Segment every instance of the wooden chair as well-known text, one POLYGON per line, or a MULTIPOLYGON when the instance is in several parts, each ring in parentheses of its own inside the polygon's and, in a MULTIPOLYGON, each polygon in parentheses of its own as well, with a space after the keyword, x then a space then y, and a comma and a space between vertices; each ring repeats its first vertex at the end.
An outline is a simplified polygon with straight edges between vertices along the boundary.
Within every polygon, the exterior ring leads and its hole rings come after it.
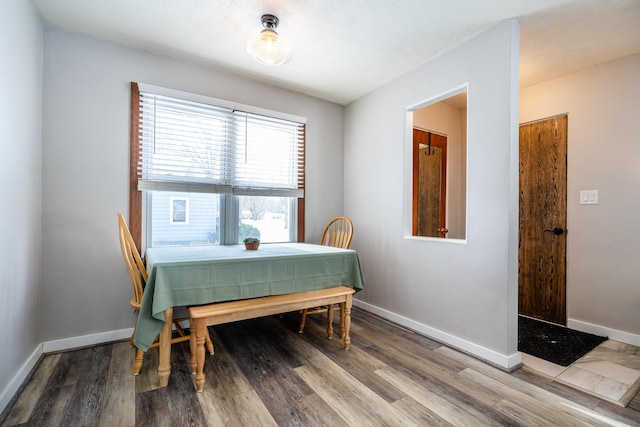
MULTIPOLYGON (((353 223, 347 216, 339 216, 332 219, 326 226, 323 232, 320 243, 322 245, 348 249, 351 243, 354 231, 353 223)), ((308 309, 301 310, 301 321, 299 327, 299 333, 303 333, 307 315, 327 312, 329 322, 333 322, 333 305, 329 305, 308 309)))
MULTIPOLYGON (((141 305, 144 289, 148 276, 146 269, 124 218, 122 214, 118 211, 119 233, 119 240, 123 258, 128 270, 132 284, 133 291, 133 295, 130 301, 130 305, 134 310, 139 312, 141 305)), ((189 335, 181 327, 180 322, 188 320, 188 317, 183 318, 174 318, 173 322, 179 335, 171 340, 171 344, 182 342, 189 340, 189 335)), ((144 351, 138 349, 135 360, 133 371, 134 375, 138 375, 142 366, 144 355, 144 351)), ((207 348, 212 355, 213 353, 213 346, 208 333, 206 339, 207 348)), ((135 325, 134 331, 130 339, 130 347, 134 346, 135 325)), ((157 338, 150 348, 156 348, 160 346, 157 338)))

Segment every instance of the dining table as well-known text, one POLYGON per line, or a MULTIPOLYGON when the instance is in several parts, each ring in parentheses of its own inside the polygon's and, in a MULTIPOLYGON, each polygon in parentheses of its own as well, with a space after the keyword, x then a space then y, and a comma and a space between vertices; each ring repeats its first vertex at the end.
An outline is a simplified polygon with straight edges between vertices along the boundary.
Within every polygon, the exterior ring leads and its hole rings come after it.
POLYGON ((160 387, 167 386, 170 374, 171 330, 174 307, 191 306, 318 290, 342 285, 353 288, 357 292, 363 288, 364 278, 357 251, 309 243, 261 243, 258 250, 248 250, 242 245, 174 246, 148 248, 144 254, 148 276, 145 286, 134 337, 134 345, 145 352, 159 336, 160 343, 158 375, 160 387))

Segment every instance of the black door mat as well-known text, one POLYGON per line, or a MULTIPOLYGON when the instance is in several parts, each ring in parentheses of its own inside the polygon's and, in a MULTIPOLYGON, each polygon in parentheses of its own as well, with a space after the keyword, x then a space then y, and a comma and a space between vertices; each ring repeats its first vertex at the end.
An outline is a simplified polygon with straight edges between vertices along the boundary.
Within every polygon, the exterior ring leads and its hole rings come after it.
POLYGON ((570 329, 562 326, 518 315, 518 350, 529 355, 563 366, 568 366, 586 354, 608 338, 570 329))

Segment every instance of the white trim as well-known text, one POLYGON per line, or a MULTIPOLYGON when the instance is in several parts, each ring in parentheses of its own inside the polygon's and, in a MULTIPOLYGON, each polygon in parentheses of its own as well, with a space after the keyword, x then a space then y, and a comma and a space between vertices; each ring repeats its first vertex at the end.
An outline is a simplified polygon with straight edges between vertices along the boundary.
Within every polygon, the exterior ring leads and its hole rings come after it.
POLYGON ((442 343, 478 358, 497 367, 511 372, 522 365, 521 352, 516 352, 510 355, 504 355, 487 348, 478 345, 442 331, 373 305, 354 299, 353 305, 364 310, 368 311, 381 317, 410 329, 442 343))
POLYGON ((462 239, 446 238, 428 237, 424 236, 404 235, 402 239, 409 240, 427 241, 447 243, 460 244, 466 244, 468 243, 466 238, 462 239))
POLYGON ((464 82, 450 89, 413 104, 407 107, 406 109, 409 113, 425 107, 447 99, 462 93, 464 92, 468 92, 469 82, 464 82))
POLYGON ((19 389, 23 384, 33 369, 37 364, 43 354, 43 344, 38 344, 32 353, 22 365, 14 376, 9 382, 5 388, 0 394, 0 414, 4 411, 19 389))
POLYGON ((115 341, 118 341, 130 338, 133 332, 133 328, 129 328, 118 330, 99 333, 50 341, 42 342, 42 351, 45 353, 50 353, 69 350, 79 348, 115 341))
POLYGON ((635 346, 640 347, 640 335, 614 329, 577 320, 573 319, 568 319, 566 326, 572 329, 597 335, 601 336, 605 336, 612 340, 621 342, 635 346))

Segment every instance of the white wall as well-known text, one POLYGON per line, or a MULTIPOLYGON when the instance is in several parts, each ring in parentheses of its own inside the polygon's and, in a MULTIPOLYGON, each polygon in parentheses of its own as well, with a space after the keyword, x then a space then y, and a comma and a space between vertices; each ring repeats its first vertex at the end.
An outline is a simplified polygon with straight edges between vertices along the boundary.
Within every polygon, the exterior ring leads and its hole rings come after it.
POLYGON ((345 113, 345 211, 354 221, 356 228, 353 247, 359 251, 366 279, 364 290, 356 295, 359 305, 504 367, 510 368, 521 362, 517 350, 517 142, 519 29, 515 22, 505 22, 448 52, 410 73, 347 106, 345 113), (404 237, 410 222, 411 162, 407 142, 406 109, 459 87, 468 81, 468 185, 467 244, 404 237))
POLYGON ((96 39, 46 27, 45 33, 43 133, 43 295, 40 309, 43 342, 133 327, 135 317, 128 303, 132 291, 118 245, 116 211, 128 211, 129 82, 135 81, 219 98, 307 117, 307 165, 306 238, 317 242, 328 218, 343 213, 343 115, 344 107, 186 62, 161 57, 96 39))
POLYGON ((521 90, 520 122, 526 122, 568 112, 568 140, 567 275, 567 313, 570 325, 583 329, 598 331, 620 340, 640 346, 640 218, 640 75, 640 53, 521 90), (579 191, 599 189, 599 205, 579 205, 579 191))
POLYGON ((40 342, 39 328, 38 292, 40 279, 41 180, 41 133, 42 49, 42 27, 31 2, 20 0, 4 0, 0 8, 0 150, 0 195, 2 199, 0 213, 0 315, 2 322, 0 337, 2 348, 0 359, 0 413, 39 356, 37 349, 40 342))

